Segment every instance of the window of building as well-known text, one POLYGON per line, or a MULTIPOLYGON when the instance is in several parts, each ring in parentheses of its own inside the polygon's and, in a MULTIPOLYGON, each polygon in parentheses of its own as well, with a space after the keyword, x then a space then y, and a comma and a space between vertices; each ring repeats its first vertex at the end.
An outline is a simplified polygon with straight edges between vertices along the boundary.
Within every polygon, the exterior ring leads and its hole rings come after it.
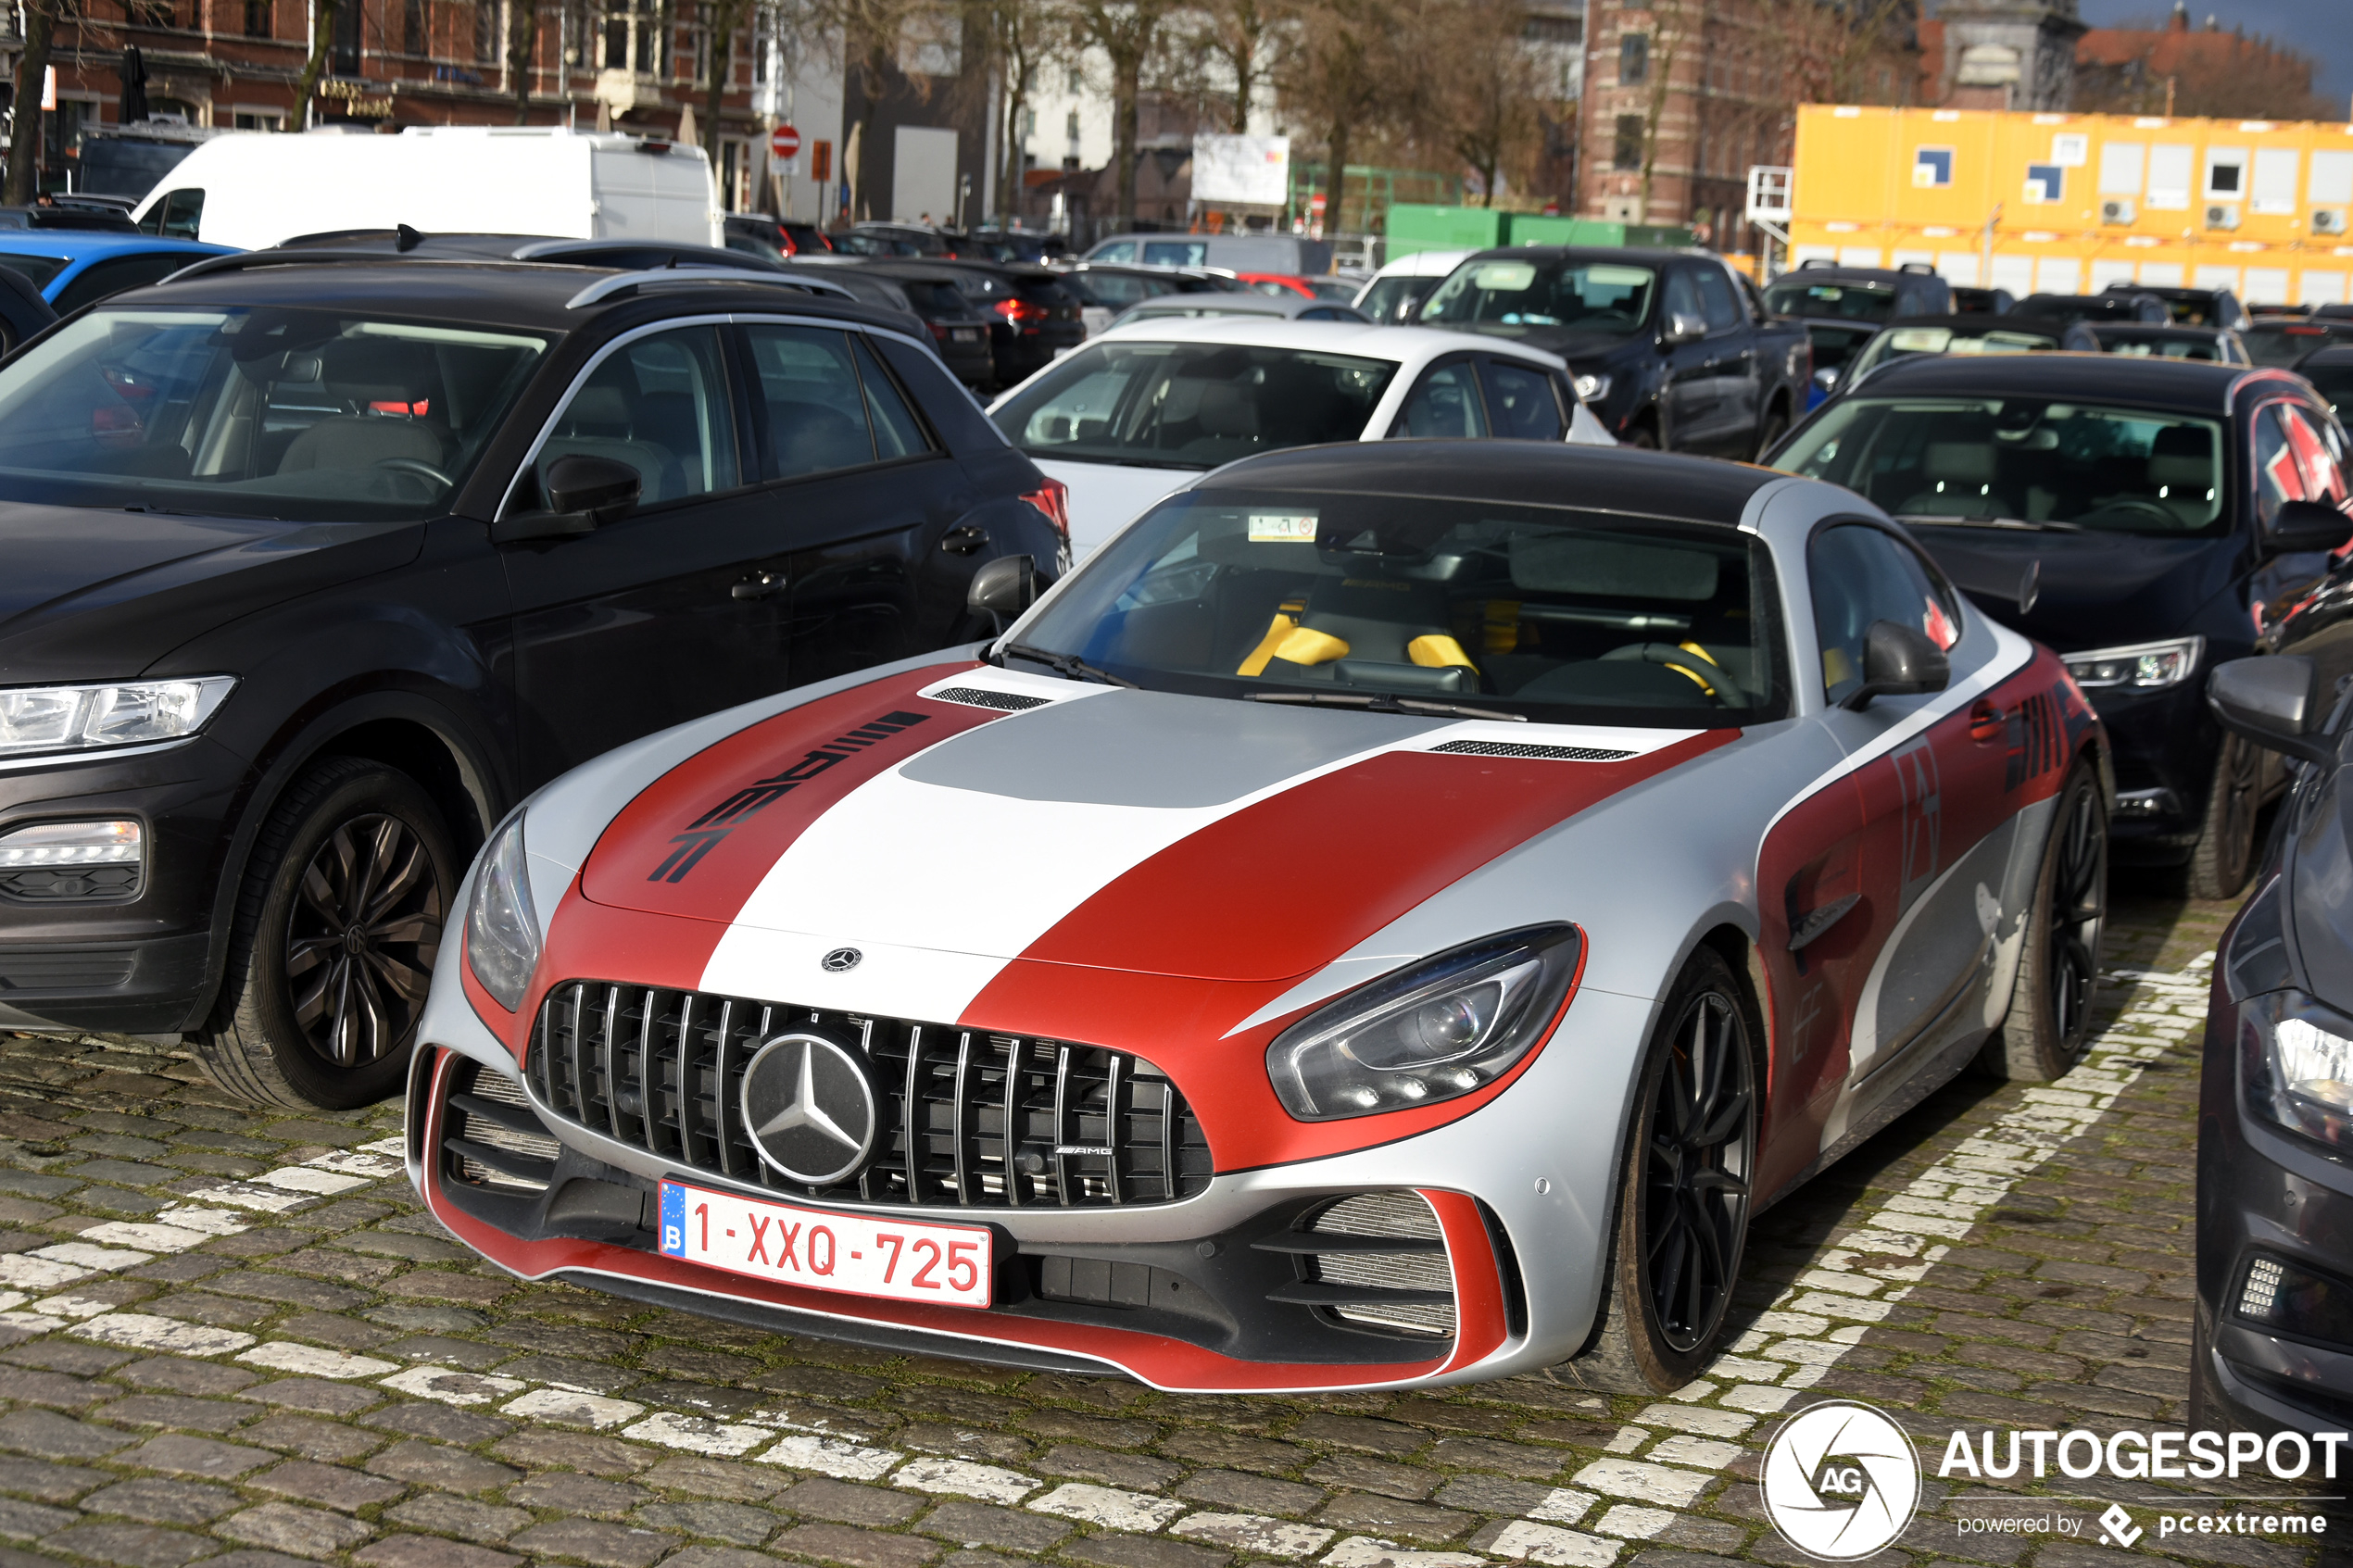
POLYGON ((413 56, 424 56, 430 53, 430 37, 424 0, 403 0, 402 23, 402 48, 404 53, 413 56))
POLYGON ((1613 156, 1613 169, 1623 171, 1638 170, 1642 166, 1643 123, 1641 116, 1629 114, 1616 117, 1613 156))
POLYGON ((1650 37, 1644 33, 1621 34, 1618 81, 1621 85, 1642 84, 1647 81, 1650 37))
POLYGON ((335 13, 331 64, 332 74, 349 77, 360 75, 361 42, 361 7, 359 4, 347 3, 339 6, 335 13))
MULTIPOLYGON (((498 55, 499 8, 496 4, 483 3, 479 0, 473 7, 473 57, 478 62, 495 62, 498 55)), ((356 17, 358 6, 344 7, 356 17)))
POLYGON ((247 37, 267 38, 274 35, 273 0, 244 0, 244 31, 247 37))
POLYGON ((1922 146, 1916 147, 1912 182, 1916 188, 1948 188, 1953 182, 1954 149, 1949 146, 1922 146))
POLYGON ((2062 199, 2064 170, 2060 165, 2030 163, 2027 167, 2022 198, 2028 205, 2045 205, 2057 203, 2062 199))

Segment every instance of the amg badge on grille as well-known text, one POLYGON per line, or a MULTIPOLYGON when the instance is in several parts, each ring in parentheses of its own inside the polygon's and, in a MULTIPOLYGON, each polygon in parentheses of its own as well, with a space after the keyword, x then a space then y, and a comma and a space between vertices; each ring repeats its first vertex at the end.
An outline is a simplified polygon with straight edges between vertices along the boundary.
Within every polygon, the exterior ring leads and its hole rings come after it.
POLYGON ((743 1123, 761 1159, 791 1180, 812 1186, 830 1185, 857 1172, 871 1152, 880 1123, 879 1098, 861 1053, 825 1036, 807 1032, 777 1035, 762 1045, 745 1071, 742 1090, 743 1123))
POLYGON ((821 967, 824 972, 832 973, 843 972, 854 968, 862 961, 862 954, 859 948, 844 947, 828 951, 821 960, 821 967))

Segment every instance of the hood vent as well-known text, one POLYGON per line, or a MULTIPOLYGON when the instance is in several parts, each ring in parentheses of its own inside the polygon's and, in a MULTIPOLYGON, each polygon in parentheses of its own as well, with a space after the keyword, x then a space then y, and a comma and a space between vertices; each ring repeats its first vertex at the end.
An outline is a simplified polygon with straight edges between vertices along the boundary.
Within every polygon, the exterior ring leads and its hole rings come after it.
POLYGON ((1457 740, 1431 748, 1435 754, 1443 754, 1592 762, 1620 760, 1636 755, 1629 750, 1540 745, 1524 743, 1457 740))
POLYGON ((1050 698, 1008 693, 975 687, 954 686, 929 693, 931 699, 1006 712, 1020 712, 1050 705, 1050 698))

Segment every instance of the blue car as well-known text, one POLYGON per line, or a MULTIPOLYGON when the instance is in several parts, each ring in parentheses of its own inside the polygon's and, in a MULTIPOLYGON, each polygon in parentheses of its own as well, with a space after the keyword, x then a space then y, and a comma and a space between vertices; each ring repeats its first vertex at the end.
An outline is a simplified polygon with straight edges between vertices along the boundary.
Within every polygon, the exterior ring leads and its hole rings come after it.
POLYGON ((132 233, 70 230, 0 232, 0 265, 28 281, 59 316, 126 289, 153 283, 207 257, 232 254, 232 247, 132 233))

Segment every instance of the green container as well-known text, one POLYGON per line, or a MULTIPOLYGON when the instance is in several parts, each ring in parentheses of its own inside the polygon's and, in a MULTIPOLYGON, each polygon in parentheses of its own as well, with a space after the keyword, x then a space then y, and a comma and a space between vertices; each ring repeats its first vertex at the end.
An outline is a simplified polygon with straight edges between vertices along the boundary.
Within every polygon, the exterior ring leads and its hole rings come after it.
POLYGON ((1626 226, 1624 244, 1637 246, 1677 248, 1692 246, 1695 242, 1693 232, 1687 228, 1644 225, 1626 226))
POLYGON ((1492 248, 1504 244, 1506 212, 1492 209, 1415 204, 1393 204, 1388 208, 1385 257, 1389 262, 1425 250, 1492 248))
POLYGON ((1625 244, 1626 226, 1621 223, 1556 215, 1515 213, 1510 223, 1510 243, 1515 245, 1566 245, 1616 247, 1625 244))

